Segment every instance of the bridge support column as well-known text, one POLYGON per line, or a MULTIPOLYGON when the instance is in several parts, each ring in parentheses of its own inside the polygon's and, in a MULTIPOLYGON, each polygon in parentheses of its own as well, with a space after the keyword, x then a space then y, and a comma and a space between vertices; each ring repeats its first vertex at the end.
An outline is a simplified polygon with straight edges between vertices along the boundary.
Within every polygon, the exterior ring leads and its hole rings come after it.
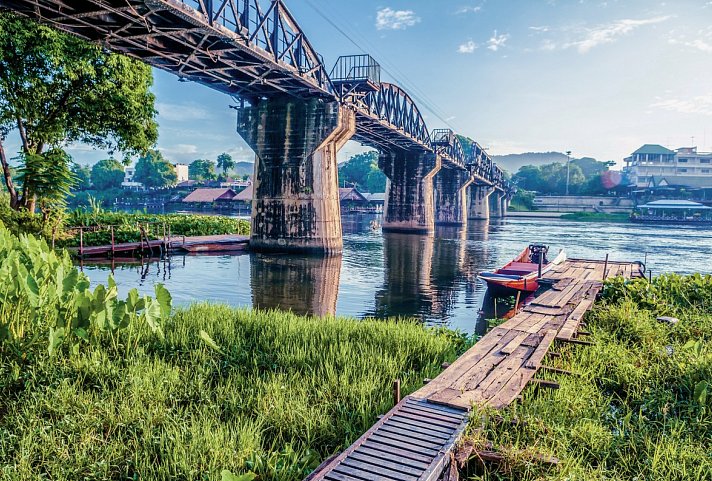
POLYGON ((470 188, 470 203, 468 215, 468 219, 477 220, 488 220, 490 217, 490 195, 496 190, 492 187, 487 185, 477 185, 470 188))
POLYGON ((504 204, 506 201, 506 197, 505 193, 499 190, 495 190, 490 203, 491 213, 491 218, 504 218, 504 204))
POLYGON ((257 105, 241 109, 238 114, 237 131, 256 153, 250 248, 259 251, 299 252, 330 254, 340 252, 343 247, 338 187, 338 172, 336 154, 355 132, 355 115, 335 102, 326 102, 318 99, 297 100, 285 97, 259 101, 257 105))
POLYGON ((467 188, 474 180, 471 175, 466 171, 453 169, 441 169, 435 179, 435 223, 439 225, 462 225, 466 224, 467 216, 467 188))
POLYGON ((439 156, 424 152, 411 152, 403 150, 393 152, 381 153, 379 160, 379 166, 387 176, 386 199, 384 209, 382 231, 387 232, 400 232, 418 234, 429 234, 434 232, 433 178, 441 167, 441 160, 439 156))

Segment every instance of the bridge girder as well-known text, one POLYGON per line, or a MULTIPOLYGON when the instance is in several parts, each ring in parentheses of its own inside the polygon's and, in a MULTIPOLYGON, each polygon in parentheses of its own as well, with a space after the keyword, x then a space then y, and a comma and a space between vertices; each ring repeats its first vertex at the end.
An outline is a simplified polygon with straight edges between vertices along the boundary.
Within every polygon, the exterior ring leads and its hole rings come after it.
POLYGON ((43 23, 71 33, 175 74, 182 78, 204 84, 223 92, 249 100, 283 94, 298 97, 322 97, 334 99, 333 89, 321 59, 281 0, 74 0, 70 2, 59 0, 0 0, 0 8, 11 9, 43 23))

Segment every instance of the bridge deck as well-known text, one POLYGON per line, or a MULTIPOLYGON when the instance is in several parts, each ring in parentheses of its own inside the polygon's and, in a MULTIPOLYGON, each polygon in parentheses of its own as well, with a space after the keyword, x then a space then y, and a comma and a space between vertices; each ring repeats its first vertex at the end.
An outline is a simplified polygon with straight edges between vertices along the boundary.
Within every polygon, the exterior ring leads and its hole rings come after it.
POLYGON ((394 481, 399 480, 428 481, 438 479, 450 462, 450 455, 465 427, 473 404, 488 404, 496 408, 503 408, 515 400, 535 375, 555 341, 575 341, 580 323, 586 311, 592 306, 605 278, 619 275, 630 278, 642 275, 638 264, 571 259, 548 273, 545 280, 552 283, 552 288, 536 298, 517 315, 491 331, 436 378, 398 404, 352 446, 309 476, 308 480, 345 481, 394 481))

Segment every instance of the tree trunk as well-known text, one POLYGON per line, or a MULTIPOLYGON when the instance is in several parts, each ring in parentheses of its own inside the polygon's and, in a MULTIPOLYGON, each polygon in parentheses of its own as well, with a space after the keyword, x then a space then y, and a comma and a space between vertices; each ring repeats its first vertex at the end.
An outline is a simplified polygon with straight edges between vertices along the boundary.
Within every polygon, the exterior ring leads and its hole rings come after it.
POLYGON ((4 147, 0 139, 0 162, 2 166, 4 181, 10 196, 10 204, 11 208, 17 210, 19 206, 18 197, 17 192, 15 188, 10 167, 5 154, 4 147))

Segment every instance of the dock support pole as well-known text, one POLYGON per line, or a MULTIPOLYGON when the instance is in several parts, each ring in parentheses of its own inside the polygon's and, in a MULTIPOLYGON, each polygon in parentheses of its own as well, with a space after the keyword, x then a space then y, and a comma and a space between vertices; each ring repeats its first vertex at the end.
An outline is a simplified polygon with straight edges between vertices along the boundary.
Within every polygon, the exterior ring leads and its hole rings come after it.
POLYGON ((606 255, 604 266, 603 279, 604 281, 607 277, 608 270, 609 254, 606 254, 606 255))
POLYGON ((111 248, 112 258, 114 257, 115 251, 115 242, 114 225, 110 226, 111 236, 111 248))
POLYGON ((395 379, 393 383, 393 393, 394 405, 397 405, 401 400, 401 383, 400 379, 395 379))
POLYGON ((83 257, 83 229, 84 228, 80 227, 80 233, 79 231, 80 237, 80 245, 79 252, 81 257, 83 257))

